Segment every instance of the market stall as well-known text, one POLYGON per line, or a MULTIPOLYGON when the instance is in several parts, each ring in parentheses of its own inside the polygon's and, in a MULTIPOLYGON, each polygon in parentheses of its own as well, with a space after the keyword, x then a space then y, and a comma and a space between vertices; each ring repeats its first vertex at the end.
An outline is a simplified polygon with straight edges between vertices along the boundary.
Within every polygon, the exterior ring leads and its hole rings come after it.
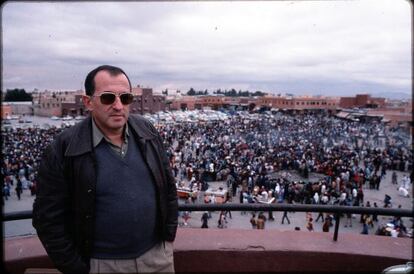
POLYGON ((204 202, 207 203, 211 203, 222 204, 226 202, 227 200, 227 190, 221 187, 217 188, 219 189, 214 189, 210 188, 205 191, 204 198, 204 202))

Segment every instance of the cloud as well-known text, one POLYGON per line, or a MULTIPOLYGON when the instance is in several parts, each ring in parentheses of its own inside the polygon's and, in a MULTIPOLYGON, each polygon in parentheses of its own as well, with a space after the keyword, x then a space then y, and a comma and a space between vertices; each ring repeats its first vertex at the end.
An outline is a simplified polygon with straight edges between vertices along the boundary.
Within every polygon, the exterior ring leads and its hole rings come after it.
POLYGON ((36 88, 78 89, 88 71, 101 64, 115 64, 125 69, 134 83, 146 85, 158 89, 166 86, 184 90, 190 87, 207 88, 241 88, 260 89, 267 92, 283 89, 291 91, 293 89, 315 91, 326 90, 327 86, 342 86, 341 90, 352 92, 368 87, 373 91, 386 89, 409 93, 411 89, 411 21, 410 7, 407 1, 322 1, 182 2, 75 2, 27 3, 9 2, 2 8, 3 46, 3 86, 10 89, 19 84, 28 89, 36 88))

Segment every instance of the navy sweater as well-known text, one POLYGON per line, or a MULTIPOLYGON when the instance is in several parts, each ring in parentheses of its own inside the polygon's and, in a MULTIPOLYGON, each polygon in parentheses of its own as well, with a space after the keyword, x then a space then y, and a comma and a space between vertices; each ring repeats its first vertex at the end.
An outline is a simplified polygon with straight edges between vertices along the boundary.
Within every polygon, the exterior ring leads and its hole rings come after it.
POLYGON ((110 147, 108 143, 104 140, 97 146, 95 150, 97 161, 97 179, 95 233, 94 246, 92 254, 92 258, 109 259, 128 259, 138 257, 154 246, 157 242, 156 230, 157 210, 155 187, 152 177, 148 168, 142 157, 140 150, 133 137, 129 136, 127 153, 124 158, 114 152, 110 147))

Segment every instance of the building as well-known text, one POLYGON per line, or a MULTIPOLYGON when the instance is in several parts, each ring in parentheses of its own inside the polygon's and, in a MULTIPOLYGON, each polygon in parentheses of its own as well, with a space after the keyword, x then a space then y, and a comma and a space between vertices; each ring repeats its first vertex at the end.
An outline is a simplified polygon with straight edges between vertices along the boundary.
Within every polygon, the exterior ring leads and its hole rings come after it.
POLYGON ((384 107, 386 102, 385 98, 377 97, 372 97, 368 94, 358 94, 354 97, 341 97, 339 103, 339 107, 344 108, 379 108, 384 107))
POLYGON ((60 116, 70 114, 72 110, 68 112, 67 105, 65 109, 65 114, 63 111, 62 104, 67 103, 75 104, 75 96, 83 94, 83 91, 80 90, 76 91, 47 91, 46 91, 33 94, 33 109, 34 115, 50 117, 51 116, 60 116))
POLYGON ((32 102, 28 101, 23 101, 21 102, 3 102, 2 105, 2 118, 8 117, 7 116, 7 115, 11 116, 12 115, 22 116, 29 115, 33 115, 33 106, 32 102))
POLYGON ((305 96, 303 97, 295 97, 291 99, 293 102, 294 107, 293 108, 297 110, 335 110, 338 108, 339 100, 340 99, 328 97, 315 97, 305 96))
POLYGON ((337 98, 327 97, 317 96, 319 97, 307 96, 300 96, 296 97, 290 96, 265 96, 257 99, 257 107, 267 108, 271 108, 289 110, 296 110, 300 111, 311 110, 328 110, 333 111, 337 109, 339 101, 337 98))
POLYGON ((390 125, 394 125, 407 126, 412 125, 413 120, 412 116, 412 112, 406 112, 405 110, 397 109, 392 109, 383 108, 379 109, 371 109, 367 110, 367 114, 374 116, 379 116, 383 117, 383 121, 390 124, 390 125))
MULTIPOLYGON (((85 91, 80 90, 76 91, 55 92, 49 91, 34 93, 33 102, 34 115, 51 117, 49 116, 64 116, 68 115, 73 116, 81 115, 82 116, 87 115, 88 111, 84 106, 82 101, 82 97, 85 91)), ((152 88, 142 88, 138 86, 131 89, 135 97, 135 101, 130 105, 131 113, 137 113, 141 114, 148 113, 154 113, 159 111, 163 111, 167 109, 167 102, 164 95, 154 95, 152 88)))
POLYGON ((197 97, 195 96, 183 96, 179 95, 181 96, 168 96, 166 100, 167 100, 168 110, 188 110, 201 109, 201 105, 197 103, 197 97))
POLYGON ((227 98, 224 96, 217 96, 207 95, 203 95, 201 96, 196 96, 196 109, 203 109, 205 108, 217 110, 223 107, 226 103, 225 99, 227 98))
POLYGON ((131 105, 130 109, 132 113, 137 113, 141 114, 148 113, 154 113, 160 111, 164 111, 167 109, 165 96, 161 95, 154 95, 152 88, 142 88, 138 85, 137 87, 131 89, 136 99, 131 105))
MULTIPOLYGON (((412 101, 391 100, 387 100, 384 98, 372 97, 368 94, 360 94, 353 97, 341 97, 339 105, 343 110, 340 116, 347 116, 345 109, 358 109, 362 111, 364 115, 359 114, 363 120, 367 120, 374 119, 382 121, 391 125, 395 125, 408 126, 412 125, 412 101)), ((348 117, 354 116, 356 115, 348 115, 348 117)))
POLYGON ((10 117, 13 113, 12 114, 12 109, 11 105, 10 105, 6 103, 2 103, 1 112, 1 118, 3 119, 7 119, 5 118, 10 117))
POLYGON ((82 99, 83 95, 79 94, 75 94, 74 96, 74 100, 70 100, 69 102, 64 102, 61 104, 62 112, 62 116, 71 115, 69 116, 75 117, 79 115, 80 116, 84 116, 86 115, 88 111, 85 107, 82 99))
POLYGON ((218 95, 214 96, 206 95, 208 96, 185 96, 173 97, 171 98, 172 102, 171 107, 172 110, 185 109, 199 109, 208 108, 217 110, 222 108, 225 109, 239 110, 270 109, 299 110, 299 111, 308 110, 322 110, 337 111, 339 101, 337 98, 323 97, 290 97, 274 96, 252 97, 234 97, 218 95))

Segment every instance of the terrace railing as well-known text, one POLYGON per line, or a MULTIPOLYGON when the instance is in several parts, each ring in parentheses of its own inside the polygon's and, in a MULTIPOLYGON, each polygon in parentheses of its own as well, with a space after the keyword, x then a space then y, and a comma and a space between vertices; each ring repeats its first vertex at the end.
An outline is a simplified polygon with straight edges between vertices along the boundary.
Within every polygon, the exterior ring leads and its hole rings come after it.
MULTIPOLYGON (((265 212, 272 211, 308 212, 320 212, 329 213, 334 216, 335 226, 334 231, 333 240, 337 242, 338 236, 340 219, 342 214, 365 214, 383 216, 408 217, 414 217, 414 211, 406 209, 362 207, 348 206, 326 205, 294 204, 180 204, 178 208, 181 211, 261 211, 265 212)), ((28 219, 32 218, 32 210, 25 210, 27 211, 22 211, 6 213, 3 214, 3 222, 10 221, 28 219)))

